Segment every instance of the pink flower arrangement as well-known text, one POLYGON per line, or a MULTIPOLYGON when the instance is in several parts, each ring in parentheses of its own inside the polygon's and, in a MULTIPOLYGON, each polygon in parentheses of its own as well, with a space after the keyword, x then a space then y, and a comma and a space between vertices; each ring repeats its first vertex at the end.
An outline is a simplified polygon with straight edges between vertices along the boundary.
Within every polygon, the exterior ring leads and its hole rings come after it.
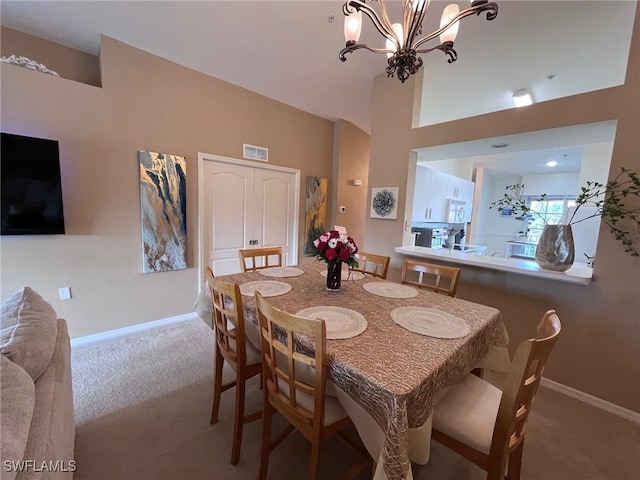
POLYGON ((313 253, 318 260, 326 261, 328 263, 335 260, 339 260, 346 263, 353 268, 358 266, 357 256, 358 248, 352 237, 345 235, 340 235, 338 231, 332 230, 322 234, 317 239, 313 241, 313 253))

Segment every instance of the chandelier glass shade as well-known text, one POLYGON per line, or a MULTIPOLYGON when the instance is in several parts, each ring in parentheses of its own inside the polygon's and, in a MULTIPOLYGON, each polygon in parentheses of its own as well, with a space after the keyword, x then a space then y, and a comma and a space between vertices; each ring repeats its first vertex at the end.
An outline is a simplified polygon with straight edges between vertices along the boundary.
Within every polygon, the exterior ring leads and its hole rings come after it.
POLYGON ((423 60, 417 55, 437 50, 442 51, 448 58, 448 64, 457 60, 457 52, 453 47, 461 19, 471 15, 479 15, 486 11, 486 20, 496 19, 498 12, 497 3, 486 0, 471 0, 471 7, 460 11, 458 5, 452 4, 446 7, 441 17, 440 28, 427 35, 423 35, 422 24, 431 0, 402 0, 402 23, 391 23, 384 0, 370 0, 372 4, 367 4, 365 0, 347 0, 343 7, 345 18, 344 30, 346 45, 339 53, 339 58, 343 62, 347 60, 346 55, 362 48, 375 53, 386 54, 388 58, 387 75, 392 78, 396 74, 402 84, 423 65, 423 60), (385 48, 373 48, 358 42, 362 26, 362 16, 363 12, 386 40, 385 48), (440 44, 427 48, 425 44, 439 36, 440 44))

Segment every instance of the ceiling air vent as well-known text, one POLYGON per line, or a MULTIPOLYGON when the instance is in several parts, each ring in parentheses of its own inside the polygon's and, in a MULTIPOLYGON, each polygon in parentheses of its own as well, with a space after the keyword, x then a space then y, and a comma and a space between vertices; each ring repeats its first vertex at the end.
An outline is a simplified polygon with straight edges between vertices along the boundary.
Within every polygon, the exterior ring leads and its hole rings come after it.
POLYGON ((258 160, 261 161, 268 162, 268 149, 266 148, 247 144, 243 144, 243 157, 246 159, 258 160))

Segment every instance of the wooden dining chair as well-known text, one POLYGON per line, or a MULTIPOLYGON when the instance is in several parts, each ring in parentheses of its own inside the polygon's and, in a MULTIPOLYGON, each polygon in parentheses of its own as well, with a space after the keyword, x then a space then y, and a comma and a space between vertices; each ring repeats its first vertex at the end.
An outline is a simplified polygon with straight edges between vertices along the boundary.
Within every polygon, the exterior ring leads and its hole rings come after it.
POLYGON ((213 318, 216 343, 216 348, 214 362, 214 396, 210 424, 217 423, 220 403, 221 393, 235 386, 236 390, 233 438, 232 443, 231 464, 235 465, 239 462, 242 440, 243 428, 244 424, 257 420, 262 416, 260 411, 248 415, 244 414, 245 386, 247 379, 260 374, 262 370, 261 355, 259 351, 246 341, 245 326, 241 294, 238 285, 234 283, 225 282, 215 278, 211 269, 207 267, 206 276, 210 287, 214 312, 213 318), (222 385, 223 367, 226 360, 235 372, 235 378, 226 384, 222 385))
POLYGON ((295 428, 311 442, 311 456, 308 479, 315 480, 318 474, 321 443, 329 437, 336 435, 362 457, 362 461, 350 469, 347 476, 353 476, 371 465, 371 459, 362 449, 340 434, 340 430, 352 423, 336 397, 325 395, 326 385, 326 329, 324 321, 292 315, 274 307, 264 300, 260 293, 255 293, 260 326, 264 382, 263 427, 259 479, 264 480, 267 476, 270 452, 295 428), (271 434, 272 416, 277 411, 291 424, 273 438, 271 434), (315 342, 315 351, 306 351, 295 340, 300 334, 315 342), (311 367, 313 374, 308 374, 311 367))
POLYGON ((468 374, 463 381, 452 388, 434 407, 432 438, 463 456, 487 471, 487 480, 519 480, 525 430, 529 413, 549 355, 561 331, 561 323, 554 310, 549 310, 544 315, 538 326, 535 337, 520 344, 517 350, 503 391, 476 376, 468 374))
POLYGON ((254 271, 271 267, 282 266, 282 247, 264 247, 266 248, 246 249, 240 249, 239 254, 242 272, 254 271), (261 263, 257 261, 261 259, 261 263))
POLYGON ((360 251, 358 254, 358 266, 352 270, 384 279, 386 279, 390 261, 390 257, 360 251))
POLYGON ((455 298, 456 295, 461 268, 450 267, 422 262, 409 259, 405 259, 403 265, 401 279, 401 283, 413 285, 421 288, 428 289, 437 293, 442 293, 455 298))

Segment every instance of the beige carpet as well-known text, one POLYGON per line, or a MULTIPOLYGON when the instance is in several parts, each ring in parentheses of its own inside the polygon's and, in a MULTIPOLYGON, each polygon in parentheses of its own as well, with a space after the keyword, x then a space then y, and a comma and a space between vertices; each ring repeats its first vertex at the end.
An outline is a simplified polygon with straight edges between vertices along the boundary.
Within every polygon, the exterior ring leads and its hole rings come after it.
MULTIPOLYGON (((209 425, 212 391, 213 336, 210 329, 198 318, 72 347, 74 392, 76 415, 76 458, 78 469, 74 478, 80 480, 115 479, 162 480, 185 479, 228 480, 257 478, 260 433, 260 422, 245 425, 241 462, 235 466, 229 464, 232 424, 233 392, 223 393, 219 424, 209 425)), ((542 387, 532 412, 525 446, 522 480, 634 480, 640 478, 640 426, 542 387)), ((419 480, 479 480, 485 478, 482 471, 434 442, 429 466, 414 466, 414 479, 419 480)), ((309 452, 308 443, 295 432, 272 453, 269 479, 305 479, 309 452)), ((339 441, 329 441, 322 452, 321 478, 336 480, 355 458, 339 441)), ((247 412, 260 408, 261 395, 255 378, 248 389, 247 412)))

